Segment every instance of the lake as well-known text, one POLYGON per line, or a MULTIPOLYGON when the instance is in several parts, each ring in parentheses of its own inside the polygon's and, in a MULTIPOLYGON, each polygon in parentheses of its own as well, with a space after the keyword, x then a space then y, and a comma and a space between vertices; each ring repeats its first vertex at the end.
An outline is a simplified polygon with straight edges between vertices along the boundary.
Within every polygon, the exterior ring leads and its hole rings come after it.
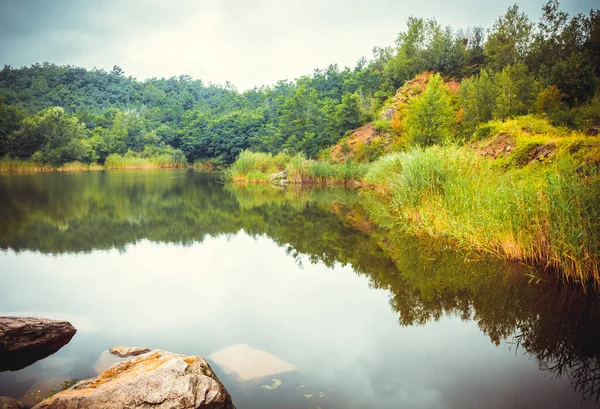
POLYGON ((118 345, 138 346, 205 356, 232 396, 236 408, 597 408, 600 385, 600 296, 559 282, 525 266, 453 251, 440 242, 380 230, 371 224, 361 204, 364 193, 338 188, 302 189, 223 185, 219 174, 182 170, 57 173, 0 176, 0 315, 38 316, 68 320, 79 330, 71 342, 53 355, 19 371, 0 372, 0 394, 15 397, 32 406, 64 380, 90 378, 115 360, 105 350, 118 345))

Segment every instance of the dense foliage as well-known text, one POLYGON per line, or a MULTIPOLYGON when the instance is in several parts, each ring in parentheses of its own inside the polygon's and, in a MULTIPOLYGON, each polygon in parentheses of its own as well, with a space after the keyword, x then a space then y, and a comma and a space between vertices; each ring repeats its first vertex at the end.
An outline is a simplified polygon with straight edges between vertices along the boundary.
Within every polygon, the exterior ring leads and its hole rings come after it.
POLYGON ((0 155, 57 165, 72 161, 105 163, 109 155, 132 158, 168 157, 173 162, 193 162, 211 158, 214 162, 231 163, 244 148, 274 154, 283 151, 314 157, 324 148, 335 144, 349 131, 366 122, 377 119, 379 110, 387 104, 399 86, 423 71, 436 71, 443 77, 463 81, 457 98, 445 98, 442 89, 427 91, 420 101, 415 101, 413 119, 408 118, 408 139, 420 144, 432 144, 455 137, 470 138, 478 124, 493 119, 501 119, 529 113, 547 115, 553 123, 586 129, 600 123, 600 94, 598 90, 600 71, 600 12, 596 10, 584 15, 571 16, 561 10, 557 0, 550 0, 542 9, 542 16, 536 24, 514 5, 487 30, 479 27, 463 31, 444 26, 434 19, 408 18, 406 31, 399 33, 394 47, 374 48, 372 59, 361 58, 353 68, 340 69, 336 64, 292 81, 280 81, 274 85, 238 92, 230 83, 220 86, 183 76, 139 81, 125 75, 117 65, 109 71, 43 63, 21 68, 6 66, 0 71, 0 155), (431 113, 429 123, 422 122, 431 113), (443 101, 435 101, 441 94, 443 101))

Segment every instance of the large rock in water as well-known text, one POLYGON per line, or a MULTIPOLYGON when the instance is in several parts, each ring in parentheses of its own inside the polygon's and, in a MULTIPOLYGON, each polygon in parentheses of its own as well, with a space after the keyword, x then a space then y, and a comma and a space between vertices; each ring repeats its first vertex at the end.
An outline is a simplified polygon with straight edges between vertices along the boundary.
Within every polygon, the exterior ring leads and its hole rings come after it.
POLYGON ((92 408, 115 409, 151 408, 156 409, 195 409, 199 408, 222 409, 235 409, 229 394, 213 372, 209 365, 202 357, 181 355, 159 350, 153 351, 114 365, 97 377, 79 382, 74 386, 47 399, 36 405, 33 409, 73 409, 92 408))
POLYGON ((29 365, 56 352, 70 341, 77 331, 69 322, 41 318, 23 317, 0 317, 0 371, 13 370, 19 370, 29 365))

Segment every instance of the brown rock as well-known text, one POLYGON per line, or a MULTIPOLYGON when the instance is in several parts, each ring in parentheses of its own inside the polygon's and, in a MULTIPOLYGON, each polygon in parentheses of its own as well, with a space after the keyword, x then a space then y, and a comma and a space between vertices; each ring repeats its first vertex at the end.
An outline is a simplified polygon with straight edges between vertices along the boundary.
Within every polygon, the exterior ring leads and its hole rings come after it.
POLYGON ((19 370, 29 365, 56 352, 70 341, 77 331, 68 321, 60 321, 41 318, 23 317, 0 317, 0 371, 13 370, 19 370))
POLYGON ((141 356, 116 364, 95 378, 79 382, 74 386, 47 399, 35 406, 34 409, 75 409, 90 408, 119 409, 125 408, 182 409, 202 408, 219 409, 234 409, 230 395, 213 372, 209 365, 202 357, 181 355, 159 350, 156 350, 141 356))
POLYGON ((23 409, 24 407, 23 403, 15 399, 8 397, 0 396, 0 409, 23 409))
POLYGON ((110 349, 109 350, 110 353, 119 357, 129 357, 138 356, 151 351, 151 350, 147 348, 135 347, 118 346, 110 349))

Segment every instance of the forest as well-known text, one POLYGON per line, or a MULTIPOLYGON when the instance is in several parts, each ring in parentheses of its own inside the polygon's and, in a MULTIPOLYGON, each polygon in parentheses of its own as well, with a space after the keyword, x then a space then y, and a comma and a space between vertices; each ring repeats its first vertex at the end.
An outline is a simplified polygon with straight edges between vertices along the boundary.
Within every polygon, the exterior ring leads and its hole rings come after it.
POLYGON ((473 140, 481 124, 529 114, 545 117, 551 124, 593 133, 600 122, 600 12, 594 9, 587 14, 570 15, 562 10, 557 0, 551 0, 543 6, 538 20, 533 20, 514 5, 491 26, 457 30, 432 19, 409 17, 405 31, 400 32, 392 47, 374 47, 371 59, 361 58, 354 67, 341 68, 334 64, 302 77, 240 92, 231 84, 217 85, 184 75, 169 78, 138 80, 127 75, 117 65, 110 71, 58 65, 47 62, 16 68, 6 65, 0 72, 0 165, 4 171, 26 166, 55 168, 74 162, 82 166, 133 167, 146 164, 161 167, 205 163, 217 166, 231 164, 243 150, 268 153, 302 154, 306 158, 329 158, 329 149, 358 127, 371 122, 389 141, 358 159, 368 162, 388 152, 401 151, 412 145, 424 146, 448 142, 459 143, 473 140), (422 72, 438 73, 428 88, 390 118, 381 115, 392 104, 397 90, 422 72), (443 85, 455 83, 454 89, 443 85))

